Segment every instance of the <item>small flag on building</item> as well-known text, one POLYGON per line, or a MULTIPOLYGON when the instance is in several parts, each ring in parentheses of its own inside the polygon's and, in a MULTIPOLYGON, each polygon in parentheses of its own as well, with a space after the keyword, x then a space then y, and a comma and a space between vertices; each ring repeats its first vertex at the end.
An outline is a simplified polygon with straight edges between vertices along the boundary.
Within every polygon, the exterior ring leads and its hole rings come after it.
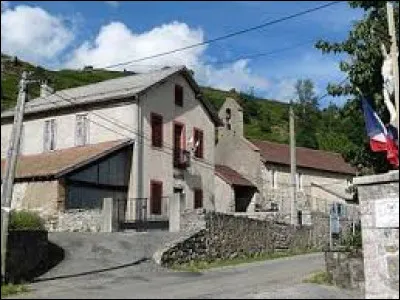
POLYGON ((398 148, 395 142, 395 137, 390 128, 385 127, 383 123, 377 114, 372 108, 367 101, 363 97, 362 103, 364 115, 367 134, 370 139, 370 146, 372 151, 377 152, 381 152, 386 151, 387 155, 387 159, 389 163, 397 168, 399 167, 399 159, 398 148))

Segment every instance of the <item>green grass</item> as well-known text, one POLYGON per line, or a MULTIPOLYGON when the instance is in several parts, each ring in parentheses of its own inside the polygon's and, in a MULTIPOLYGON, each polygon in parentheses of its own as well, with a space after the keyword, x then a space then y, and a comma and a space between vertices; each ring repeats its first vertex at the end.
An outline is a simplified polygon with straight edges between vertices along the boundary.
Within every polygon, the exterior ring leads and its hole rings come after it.
POLYGON ((240 257, 236 257, 231 259, 227 259, 211 261, 192 261, 188 263, 182 264, 172 264, 171 269, 178 271, 199 272, 202 270, 232 266, 249 263, 260 261, 270 260, 298 255, 316 252, 318 251, 311 249, 310 250, 277 252, 271 253, 263 253, 256 255, 247 255, 240 257))
POLYGON ((302 281, 305 283, 312 283, 326 285, 332 285, 330 274, 325 271, 319 271, 314 273, 307 278, 302 281))
POLYGON ((2 298, 8 296, 17 294, 27 292, 29 291, 27 287, 23 285, 6 284, 1 286, 1 296, 2 298))

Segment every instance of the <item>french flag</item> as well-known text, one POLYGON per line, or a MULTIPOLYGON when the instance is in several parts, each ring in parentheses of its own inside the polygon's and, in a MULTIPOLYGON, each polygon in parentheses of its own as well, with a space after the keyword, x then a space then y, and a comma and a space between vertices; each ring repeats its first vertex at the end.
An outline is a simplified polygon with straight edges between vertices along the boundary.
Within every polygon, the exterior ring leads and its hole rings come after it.
POLYGON ((398 148, 395 142, 395 137, 392 128, 386 128, 381 120, 377 114, 372 108, 367 101, 363 97, 362 103, 364 115, 367 134, 370 139, 370 146, 372 151, 376 152, 380 152, 387 151, 387 159, 389 163, 397 168, 399 167, 399 159, 398 148))

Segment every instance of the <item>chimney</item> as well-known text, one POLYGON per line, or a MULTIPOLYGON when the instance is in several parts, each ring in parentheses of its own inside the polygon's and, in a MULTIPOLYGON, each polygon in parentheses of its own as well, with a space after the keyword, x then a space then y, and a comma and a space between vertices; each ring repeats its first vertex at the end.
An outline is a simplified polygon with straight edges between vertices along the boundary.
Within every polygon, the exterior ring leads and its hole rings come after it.
POLYGON ((40 97, 46 97, 50 95, 54 92, 54 89, 47 85, 47 81, 43 81, 40 86, 40 97))

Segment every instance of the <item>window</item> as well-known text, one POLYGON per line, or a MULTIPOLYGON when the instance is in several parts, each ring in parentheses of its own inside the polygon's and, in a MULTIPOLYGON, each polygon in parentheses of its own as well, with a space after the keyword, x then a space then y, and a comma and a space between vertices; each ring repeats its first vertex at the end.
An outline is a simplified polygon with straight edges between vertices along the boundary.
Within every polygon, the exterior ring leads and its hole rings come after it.
POLYGON ((50 120, 46 120, 44 124, 44 146, 43 144, 44 151, 48 151, 55 150, 56 146, 56 120, 54 119, 48 119, 50 120))
POLYGON ((162 116, 154 113, 152 113, 151 116, 151 132, 152 142, 152 146, 157 147, 162 147, 163 145, 163 120, 162 116))
POLYGON ((179 85, 175 85, 175 105, 182 107, 183 105, 183 87, 179 85))
POLYGON ((203 193, 202 189, 195 189, 194 192, 194 209, 201 208, 203 207, 203 193))
POLYGON ((303 218, 302 211, 297 211, 297 224, 299 225, 303 225, 303 218))
POLYGON ((299 191, 303 190, 303 174, 301 173, 297 173, 296 176, 296 189, 299 191))
POLYGON ((75 144, 76 146, 80 146, 85 145, 89 143, 89 120, 87 114, 79 114, 81 115, 76 115, 75 134, 75 144))
POLYGON ((204 156, 203 147, 204 149, 203 135, 203 131, 196 128, 194 128, 194 145, 196 146, 195 153, 195 157, 199 158, 203 158, 204 156))
POLYGON ((231 125, 230 121, 231 117, 231 110, 230 108, 226 108, 226 126, 228 130, 231 130, 231 125))
POLYGON ((161 215, 162 199, 162 182, 152 180, 150 184, 151 188, 150 193, 150 213, 153 214, 157 215, 161 215))
POLYGON ((271 172, 271 187, 273 188, 277 188, 278 184, 277 179, 278 181, 278 174, 277 170, 272 169, 271 172))

